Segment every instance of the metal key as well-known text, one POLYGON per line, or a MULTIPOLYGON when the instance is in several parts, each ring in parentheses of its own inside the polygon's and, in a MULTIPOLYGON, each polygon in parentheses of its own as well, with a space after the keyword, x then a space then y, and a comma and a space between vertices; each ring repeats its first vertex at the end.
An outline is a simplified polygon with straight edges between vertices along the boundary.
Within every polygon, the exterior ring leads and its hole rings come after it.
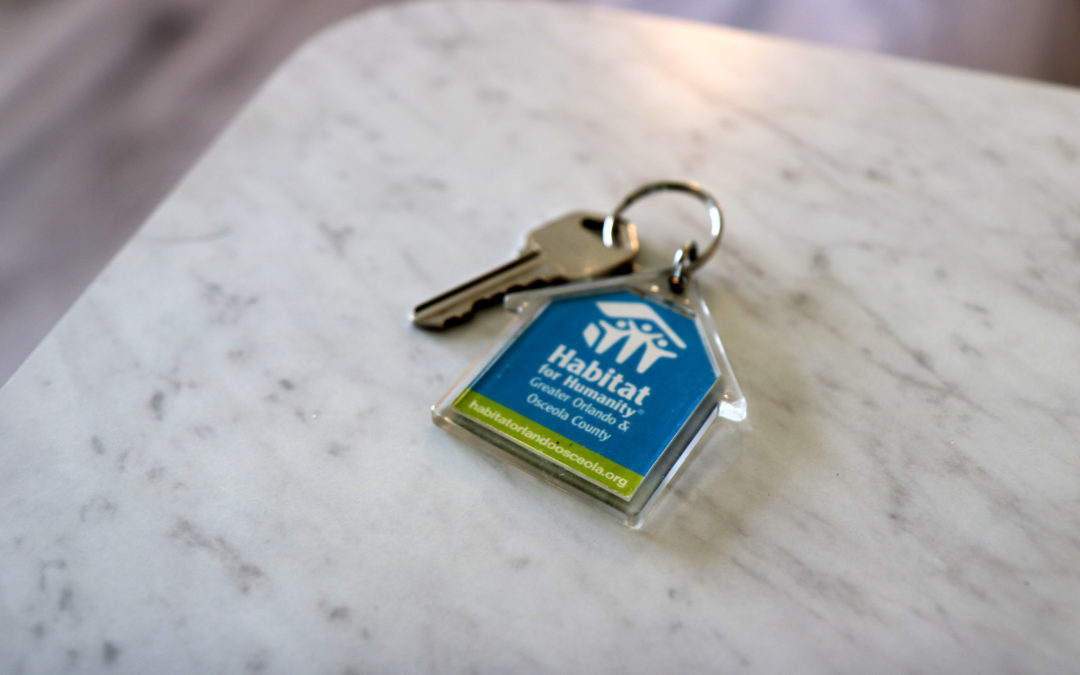
POLYGON ((609 275, 630 268, 638 250, 636 231, 632 224, 623 222, 618 243, 612 247, 605 247, 600 233, 605 216, 583 212, 574 212, 547 223, 530 232, 522 249, 515 259, 480 276, 416 306, 411 317, 413 322, 422 328, 438 330, 463 322, 477 309, 495 304, 508 292, 518 290, 609 275))

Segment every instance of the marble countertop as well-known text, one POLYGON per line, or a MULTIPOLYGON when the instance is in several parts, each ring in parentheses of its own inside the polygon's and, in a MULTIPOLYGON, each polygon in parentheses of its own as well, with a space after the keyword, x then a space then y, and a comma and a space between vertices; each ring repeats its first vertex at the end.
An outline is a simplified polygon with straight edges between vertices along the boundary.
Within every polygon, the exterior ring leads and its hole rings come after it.
MULTIPOLYGON (((0 393, 0 666, 7 672, 656 672, 1065 672, 1080 659, 1080 252, 1080 93, 1066 89, 788 43, 705 26, 573 6, 458 2, 404 6, 367 13, 318 37, 280 71, 0 393), (697 179, 722 198, 729 227, 717 259, 698 274, 751 410, 740 444, 715 444, 698 455, 651 527, 635 532, 437 430, 427 410, 507 323, 498 310, 445 335, 414 330, 405 317, 414 303, 507 257, 526 228, 567 210, 608 208, 636 184, 656 178, 697 179)), ((654 260, 700 227, 691 212, 662 225, 648 211, 636 220, 654 260)))

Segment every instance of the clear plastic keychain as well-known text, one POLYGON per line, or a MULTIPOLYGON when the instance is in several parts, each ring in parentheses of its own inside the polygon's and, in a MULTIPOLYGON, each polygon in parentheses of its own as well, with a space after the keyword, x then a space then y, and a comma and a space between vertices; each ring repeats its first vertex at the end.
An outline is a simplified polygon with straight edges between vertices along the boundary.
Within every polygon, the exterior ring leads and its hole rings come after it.
POLYGON ((706 204, 712 239, 700 256, 693 242, 677 250, 671 268, 514 294, 506 297, 506 306, 517 318, 500 339, 432 409, 435 423, 616 515, 627 525, 637 527, 715 423, 737 423, 746 417, 746 403, 735 378, 712 319, 692 275, 719 248, 724 220, 717 201, 695 183, 663 182, 645 185, 626 197, 603 222, 603 244, 615 247, 622 214, 634 203, 661 190, 690 194, 706 204))

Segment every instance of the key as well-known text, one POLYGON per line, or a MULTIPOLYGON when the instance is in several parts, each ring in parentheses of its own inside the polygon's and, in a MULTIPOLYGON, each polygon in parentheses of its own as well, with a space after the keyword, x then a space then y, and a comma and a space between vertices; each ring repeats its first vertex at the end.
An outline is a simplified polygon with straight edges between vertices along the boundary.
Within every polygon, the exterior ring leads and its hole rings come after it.
POLYGON ((621 223, 619 240, 614 247, 605 247, 600 234, 605 216, 581 212, 574 212, 547 223, 530 232, 522 249, 515 259, 480 276, 416 306, 410 319, 421 328, 439 330, 464 322, 477 310, 497 303, 507 292, 603 276, 629 270, 638 250, 638 242, 634 226, 627 222, 621 223))

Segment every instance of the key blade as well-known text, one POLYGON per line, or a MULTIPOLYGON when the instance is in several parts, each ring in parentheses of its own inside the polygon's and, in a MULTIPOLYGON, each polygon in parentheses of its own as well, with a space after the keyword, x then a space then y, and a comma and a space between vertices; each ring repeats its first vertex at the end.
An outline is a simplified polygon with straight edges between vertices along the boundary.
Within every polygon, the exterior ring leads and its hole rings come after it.
POLYGON ((524 253, 507 263, 416 306, 412 311, 411 321, 422 328, 433 330, 441 330, 463 322, 479 309, 498 304, 506 293, 544 285, 557 280, 550 274, 545 274, 545 266, 541 250, 528 248, 524 253))
POLYGON ((629 223, 621 223, 618 246, 604 247, 600 231, 605 216, 583 212, 574 212, 548 222, 530 232, 518 257, 488 273, 462 284, 415 307, 411 319, 417 326, 438 331, 463 322, 476 310, 497 303, 506 293, 552 284, 591 278, 628 270, 639 247, 634 226, 629 223))

